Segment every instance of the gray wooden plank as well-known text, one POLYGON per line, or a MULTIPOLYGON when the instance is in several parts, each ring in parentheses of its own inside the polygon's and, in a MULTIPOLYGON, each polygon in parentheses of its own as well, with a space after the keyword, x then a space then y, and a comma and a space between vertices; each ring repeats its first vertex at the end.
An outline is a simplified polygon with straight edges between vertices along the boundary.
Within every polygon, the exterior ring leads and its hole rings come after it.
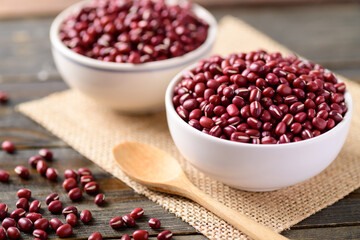
MULTIPOLYGON (((210 11, 219 19, 226 15, 232 15, 244 20, 256 28, 298 53, 333 70, 342 69, 354 69, 355 71, 360 69, 360 49, 357 45, 360 41, 360 6, 358 2, 344 4, 340 3, 305 5, 274 5, 246 6, 209 7, 210 11)), ((21 19, 0 21, 0 66, 0 83, 5 77, 17 75, 21 79, 27 76, 40 80, 54 79, 58 75, 51 57, 48 35, 49 27, 53 18, 45 18, 21 19)))
POLYGON ((328 240, 359 240, 360 238, 360 226, 352 226, 350 227, 343 227, 323 228, 301 229, 286 231, 282 233, 285 236, 291 239, 312 240, 321 240, 319 239, 328 240))
MULTIPOLYGON (((30 169, 31 175, 29 180, 20 179, 12 170, 18 165, 28 166, 27 161, 29 157, 38 154, 36 149, 18 151, 14 154, 8 154, 0 150, 0 169, 4 169, 10 173, 10 183, 0 183, 0 201, 8 205, 10 212, 15 209, 16 191, 21 188, 29 188, 32 192, 32 200, 38 199, 42 204, 42 209, 40 212, 46 218, 50 219, 54 217, 58 218, 64 222, 64 216, 51 214, 47 210, 45 199, 48 194, 55 192, 59 194, 64 206, 76 206, 80 210, 87 209, 91 211, 94 218, 91 223, 85 225, 79 222, 78 226, 74 228, 74 232, 73 237, 77 239, 83 239, 88 237, 92 232, 97 231, 101 232, 105 237, 110 238, 120 237, 124 233, 130 234, 137 229, 146 229, 154 237, 159 230, 152 230, 147 224, 148 218, 155 217, 162 221, 162 226, 161 230, 168 229, 178 235, 187 234, 195 234, 196 232, 192 227, 175 216, 166 211, 159 205, 136 193, 125 184, 104 171, 72 149, 68 148, 52 149, 55 158, 47 164, 50 166, 56 168, 59 172, 58 180, 54 182, 48 180, 37 173, 35 169, 30 169), (92 171, 93 175, 100 186, 100 191, 106 195, 106 205, 101 207, 96 206, 93 201, 94 197, 83 193, 83 199, 78 202, 72 202, 67 196, 66 190, 62 189, 61 183, 64 179, 63 174, 64 170, 68 168, 77 169, 81 167, 87 167, 92 171), (108 223, 111 218, 117 216, 122 216, 128 213, 136 207, 142 207, 146 213, 141 219, 137 220, 137 226, 133 228, 123 228, 119 230, 113 230, 108 223)), ((31 239, 30 234, 23 234, 23 239, 31 239)), ((55 238, 54 232, 50 231, 49 239, 55 238)), ((206 239, 204 236, 197 239, 206 239)))
POLYGON ((226 15, 232 15, 244 20, 256 28, 290 49, 316 62, 323 64, 327 67, 335 67, 336 63, 340 63, 359 67, 360 61, 360 50, 359 46, 360 38, 360 4, 355 2, 347 4, 342 3, 332 4, 316 4, 310 5, 306 4, 298 5, 285 4, 281 5, 268 5, 256 7, 244 7, 222 8, 218 7, 214 8, 210 8, 218 19, 226 15))

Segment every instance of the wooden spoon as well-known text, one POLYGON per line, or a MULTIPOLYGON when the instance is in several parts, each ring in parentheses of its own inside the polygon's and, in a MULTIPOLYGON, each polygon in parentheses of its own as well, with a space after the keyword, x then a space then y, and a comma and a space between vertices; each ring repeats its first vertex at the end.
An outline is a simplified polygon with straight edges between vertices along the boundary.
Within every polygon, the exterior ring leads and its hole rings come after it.
POLYGON ((136 181, 148 187, 148 188, 162 192, 169 193, 185 197, 191 199, 215 214, 229 223, 239 230, 256 240, 285 240, 287 238, 258 223, 239 212, 229 208, 215 200, 211 197, 203 192, 190 182, 182 170, 182 168, 176 160, 165 152, 155 147, 140 143, 132 142, 126 142, 116 146, 113 150, 113 156, 123 172, 136 181))

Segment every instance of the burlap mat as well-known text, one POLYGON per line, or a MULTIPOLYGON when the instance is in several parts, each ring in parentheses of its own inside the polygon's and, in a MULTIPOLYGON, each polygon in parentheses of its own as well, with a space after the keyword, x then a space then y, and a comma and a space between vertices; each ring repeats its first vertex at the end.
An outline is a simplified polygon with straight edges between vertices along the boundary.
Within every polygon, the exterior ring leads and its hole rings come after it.
MULTIPOLYGON (((126 183, 133 188, 164 207, 193 226, 210 239, 247 239, 239 231, 193 202, 180 198, 151 191, 131 180, 121 172, 113 160, 111 151, 114 146, 123 141, 138 141, 154 145, 163 149, 179 160, 192 182, 212 197, 232 208, 244 213, 259 222, 279 232, 295 224, 325 207, 332 204, 354 190, 360 187, 360 149, 357 145, 360 141, 360 108, 357 102, 360 95, 360 87, 355 83, 345 80, 351 90, 354 101, 354 112, 352 124, 347 141, 337 159, 322 173, 303 183, 272 192, 256 193, 235 190, 202 174, 187 163, 180 155, 171 139, 167 126, 164 112, 143 117, 135 116, 124 116, 98 105, 91 100, 72 90, 53 94, 42 99, 22 104, 17 108, 23 113, 30 117, 48 129, 86 157, 95 162, 101 167, 126 183)), ((216 53, 226 54, 232 52, 249 51, 261 48, 273 51, 290 52, 285 48, 244 23, 231 17, 227 17, 220 21, 218 40, 215 49, 216 53)))

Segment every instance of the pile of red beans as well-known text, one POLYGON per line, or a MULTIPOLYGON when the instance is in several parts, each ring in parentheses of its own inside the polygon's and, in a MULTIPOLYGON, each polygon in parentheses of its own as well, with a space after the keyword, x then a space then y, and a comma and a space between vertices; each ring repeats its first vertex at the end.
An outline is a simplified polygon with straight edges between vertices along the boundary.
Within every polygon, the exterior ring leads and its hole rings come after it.
POLYGON ((182 5, 168 5, 162 0, 155 1, 147 0, 95 0, 89 6, 82 9, 75 15, 68 17, 61 26, 59 36, 63 43, 69 48, 75 52, 96 59, 108 62, 129 63, 139 64, 140 63, 163 60, 183 55, 197 48, 206 40, 209 26, 192 12, 192 7, 190 3, 186 2, 182 5))
MULTIPOLYGON (((41 208, 41 201, 33 198, 32 193, 29 189, 23 188, 18 190, 17 195, 19 199, 16 203, 16 209, 8 215, 8 207, 5 203, 0 203, 0 219, 2 227, 0 227, 0 240, 6 239, 6 235, 9 239, 18 239, 21 237, 20 230, 27 233, 31 233, 37 239, 43 240, 47 239, 49 230, 53 230, 59 238, 63 238, 70 237, 73 233, 73 228, 77 226, 79 220, 85 224, 90 223, 93 217, 91 212, 85 209, 80 213, 76 206, 70 206, 64 207, 58 193, 50 193, 44 200, 48 210, 52 214, 57 214, 62 213, 65 218, 65 224, 58 218, 53 218, 49 221, 40 214, 41 208)), ((94 195, 94 203, 99 206, 105 205, 105 195, 99 192, 99 185, 96 181, 90 170, 86 168, 79 168, 78 170, 68 169, 64 171, 64 180, 62 184, 63 189, 68 193, 68 197, 73 201, 79 202, 83 198, 82 190, 78 185, 82 185, 84 192, 90 195, 94 195)), ((36 168, 37 172, 52 181, 57 180, 58 176, 58 170, 48 167, 47 162, 53 160, 53 153, 49 150, 44 148, 39 150, 39 155, 30 157, 28 163, 31 167, 36 168)), ((136 224, 135 219, 141 218, 144 214, 143 208, 136 208, 127 215, 112 218, 108 224, 114 229, 129 227, 134 227, 136 224)), ((28 179, 30 176, 30 172, 25 166, 18 166, 13 170, 21 179, 28 179)), ((148 231, 139 229, 133 232, 133 240, 146 240, 150 237, 148 231)), ((11 141, 4 141, 2 144, 2 149, 10 154, 14 153, 16 149, 14 145, 11 141)), ((157 240, 169 240, 173 237, 171 231, 166 230, 157 234, 157 240)), ((161 226, 161 221, 155 218, 150 218, 148 222, 149 227, 153 229, 159 229, 161 226)), ((0 182, 9 182, 10 173, 0 169, 0 182)), ((88 240, 102 240, 102 235, 98 231, 89 236, 88 240)), ((132 239, 129 235, 124 234, 121 239, 126 240, 132 239)))
POLYGON ((215 56, 199 62, 197 67, 184 74, 181 80, 174 89, 173 103, 179 116, 193 127, 207 134, 220 138, 243 143, 262 144, 271 144, 296 142, 315 137, 335 127, 343 118, 347 110, 344 97, 346 87, 343 82, 339 82, 335 75, 323 67, 292 55, 284 57, 278 52, 270 53, 261 50, 247 53, 233 54, 225 58, 215 56))

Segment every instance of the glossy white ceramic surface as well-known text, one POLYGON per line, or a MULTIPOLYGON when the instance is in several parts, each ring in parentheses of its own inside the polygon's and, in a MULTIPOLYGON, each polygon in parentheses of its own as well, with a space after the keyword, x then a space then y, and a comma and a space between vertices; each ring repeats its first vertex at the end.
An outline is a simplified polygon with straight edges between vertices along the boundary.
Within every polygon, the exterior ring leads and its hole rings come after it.
POLYGON ((195 3, 193 10, 195 14, 206 21, 210 26, 207 40, 197 49, 182 56, 166 60, 135 65, 128 63, 111 63, 92 59, 76 53, 67 48, 61 41, 58 36, 60 25, 68 16, 76 12, 91 1, 86 0, 75 4, 66 9, 57 16, 53 22, 50 31, 50 38, 52 46, 52 51, 56 66, 62 77, 69 86, 76 89, 90 97, 102 105, 125 112, 141 113, 154 111, 164 106, 164 96, 167 86, 173 77, 186 66, 206 57, 210 54, 214 43, 217 31, 217 24, 215 18, 206 10, 195 3))
POLYGON ((335 159, 342 147, 346 138, 350 125, 353 109, 352 100, 348 90, 345 95, 345 100, 348 106, 348 110, 343 120, 328 132, 314 138, 299 142, 285 144, 267 145, 258 145, 235 142, 214 137, 201 132, 189 125, 179 117, 175 110, 172 102, 173 90, 177 82, 181 79, 182 73, 179 73, 172 81, 168 87, 165 98, 167 119, 170 132, 173 139, 177 147, 185 158, 194 166, 201 171, 218 180, 235 188, 251 191, 266 191, 275 190, 301 182, 310 178, 316 175, 322 171, 335 159))

